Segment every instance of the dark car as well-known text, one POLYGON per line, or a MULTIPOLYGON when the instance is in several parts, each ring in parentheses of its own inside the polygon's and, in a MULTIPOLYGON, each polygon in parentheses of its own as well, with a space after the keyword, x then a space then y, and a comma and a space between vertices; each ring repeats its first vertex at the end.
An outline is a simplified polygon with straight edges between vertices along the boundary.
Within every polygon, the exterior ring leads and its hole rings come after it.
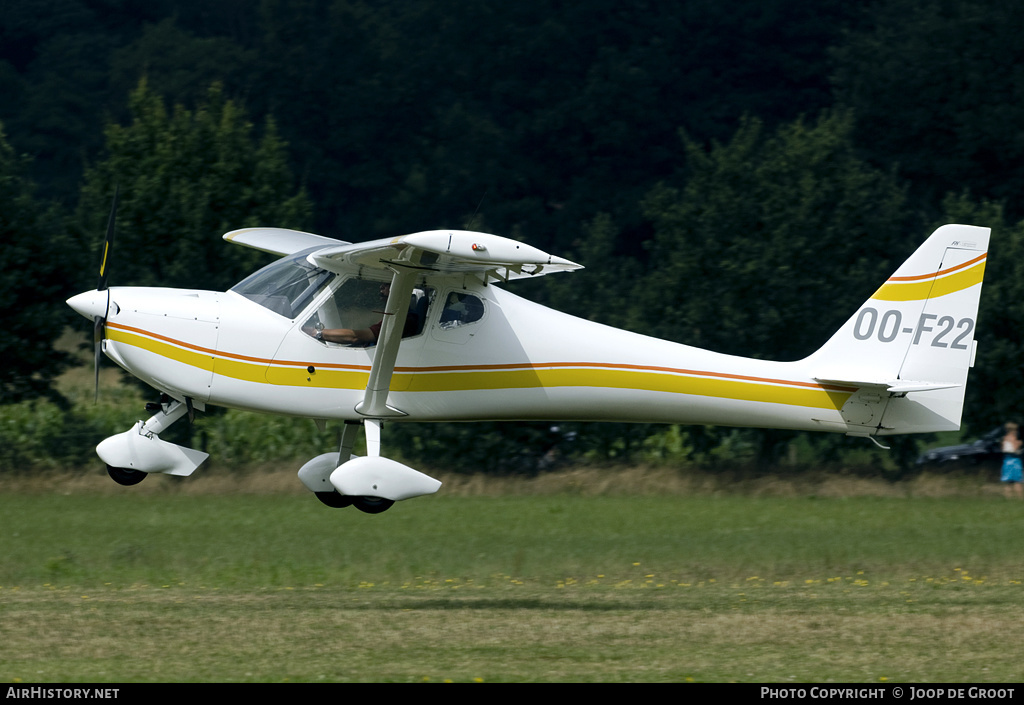
POLYGON ((1005 433, 1004 427, 1000 426, 987 433, 977 440, 969 443, 931 449, 923 453, 917 460, 917 464, 927 464, 940 465, 958 461, 973 464, 985 463, 990 461, 997 462, 1002 460, 1001 441, 1005 433))

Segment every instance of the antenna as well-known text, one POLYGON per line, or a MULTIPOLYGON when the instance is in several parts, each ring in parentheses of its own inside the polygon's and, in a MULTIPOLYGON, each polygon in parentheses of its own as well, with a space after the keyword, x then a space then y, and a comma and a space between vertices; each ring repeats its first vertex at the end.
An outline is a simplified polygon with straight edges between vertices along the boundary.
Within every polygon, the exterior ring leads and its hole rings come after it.
POLYGON ((475 222, 477 218, 481 205, 487 194, 487 190, 486 188, 473 214, 468 222, 465 227, 466 230, 473 230, 475 222))

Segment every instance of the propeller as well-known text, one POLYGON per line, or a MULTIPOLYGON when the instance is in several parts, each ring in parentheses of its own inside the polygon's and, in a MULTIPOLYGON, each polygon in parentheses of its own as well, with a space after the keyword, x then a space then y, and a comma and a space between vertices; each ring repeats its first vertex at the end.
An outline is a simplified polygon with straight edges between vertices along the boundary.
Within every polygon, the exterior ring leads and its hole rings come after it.
POLYGON ((113 245, 115 230, 115 222, 119 199, 119 184, 116 188, 109 216, 102 254, 97 291, 106 293, 106 304, 103 310, 103 315, 94 315, 94 356, 95 378, 95 396, 98 400, 100 367, 102 355, 102 342, 104 338, 106 321, 110 306, 110 294, 108 286, 108 267, 113 245))

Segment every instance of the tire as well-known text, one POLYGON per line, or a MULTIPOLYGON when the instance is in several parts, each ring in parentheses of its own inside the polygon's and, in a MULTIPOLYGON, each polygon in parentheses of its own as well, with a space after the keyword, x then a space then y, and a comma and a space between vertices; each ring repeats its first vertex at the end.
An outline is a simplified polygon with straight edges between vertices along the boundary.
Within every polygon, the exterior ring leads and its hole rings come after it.
POLYGON ((372 514, 378 514, 384 512, 394 504, 394 500, 375 497, 354 497, 351 502, 357 509, 365 513, 372 514))
POLYGON ((132 486, 141 482, 147 477, 147 473, 137 470, 126 468, 119 468, 106 465, 107 474, 117 483, 123 486, 132 486))
POLYGON ((353 504, 353 498, 351 497, 342 495, 336 491, 331 491, 327 492, 316 492, 315 495, 320 502, 329 507, 334 508, 344 508, 353 504))

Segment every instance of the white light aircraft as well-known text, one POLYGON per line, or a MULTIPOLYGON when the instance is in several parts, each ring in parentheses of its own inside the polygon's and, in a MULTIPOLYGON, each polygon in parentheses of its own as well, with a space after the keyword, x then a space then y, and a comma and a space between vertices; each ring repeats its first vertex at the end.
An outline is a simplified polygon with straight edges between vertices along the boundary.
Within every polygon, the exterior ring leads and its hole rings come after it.
POLYGON ((314 457, 299 470, 300 481, 326 505, 379 513, 397 501, 437 492, 440 481, 381 455, 381 427, 386 422, 537 420, 652 422, 782 428, 870 437, 959 429, 969 367, 975 358, 975 327, 990 230, 961 224, 940 227, 853 315, 820 350, 798 362, 776 362, 725 355, 627 332, 567 315, 520 298, 495 284, 578 269, 579 265, 501 236, 466 231, 436 230, 362 243, 348 243, 309 233, 273 228, 242 229, 223 235, 230 242, 283 256, 226 292, 136 287, 106 287, 106 255, 98 288, 71 298, 68 305, 95 321, 101 352, 163 394, 151 417, 100 443, 96 450, 114 481, 130 486, 152 473, 189 476, 208 455, 161 440, 158 434, 181 417, 211 405, 344 422, 338 451, 314 457), (359 433, 365 433, 367 455, 357 458, 350 453, 359 433))

